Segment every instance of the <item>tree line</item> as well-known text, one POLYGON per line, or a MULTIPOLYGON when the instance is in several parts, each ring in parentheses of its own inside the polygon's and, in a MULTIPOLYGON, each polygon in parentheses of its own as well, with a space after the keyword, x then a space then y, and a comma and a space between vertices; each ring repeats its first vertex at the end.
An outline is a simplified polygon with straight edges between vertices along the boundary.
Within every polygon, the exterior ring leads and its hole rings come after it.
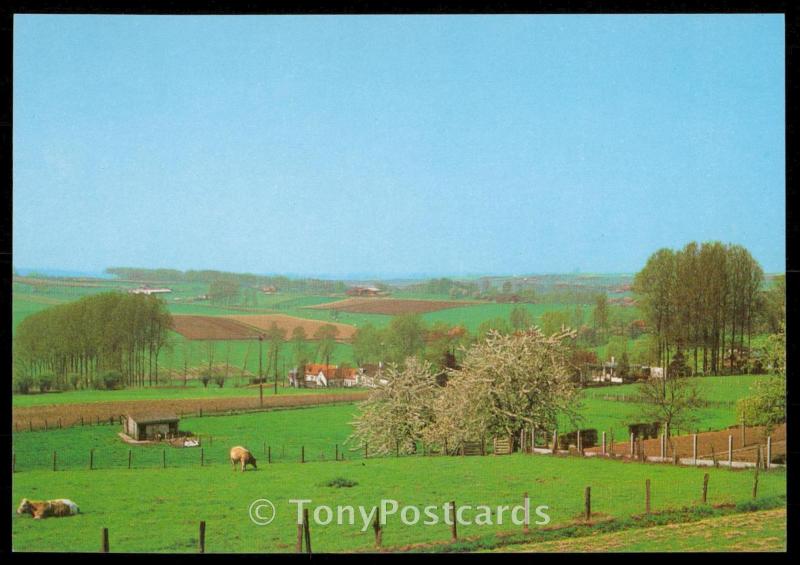
POLYGON ((754 333, 768 329, 769 319, 782 317, 769 312, 780 307, 780 297, 773 296, 783 290, 765 289, 764 271, 747 249, 740 245, 705 242, 701 244, 692 241, 679 250, 661 249, 650 256, 644 268, 636 274, 633 287, 649 330, 657 341, 656 354, 660 366, 669 366, 671 355, 680 350, 691 352, 695 372, 715 373, 748 370, 751 360, 751 339, 754 333))
POLYGON ((260 285, 265 286, 274 286, 283 291, 289 291, 303 293, 337 293, 344 292, 348 286, 343 281, 308 278, 291 278, 280 275, 259 275, 247 273, 237 273, 214 270, 191 270, 183 271, 172 269, 156 269, 121 267, 106 268, 106 273, 114 275, 120 279, 127 280, 168 283, 182 282, 191 283, 205 283, 210 284, 216 281, 223 281, 234 282, 244 286, 260 285))
POLYGON ((41 389, 91 387, 113 388, 120 385, 139 386, 158 380, 158 358, 163 349, 168 346, 168 332, 172 325, 172 319, 163 301, 154 296, 108 292, 85 297, 70 303, 54 306, 31 315, 20 323, 14 341, 14 377, 18 390, 25 392, 35 384, 41 389))

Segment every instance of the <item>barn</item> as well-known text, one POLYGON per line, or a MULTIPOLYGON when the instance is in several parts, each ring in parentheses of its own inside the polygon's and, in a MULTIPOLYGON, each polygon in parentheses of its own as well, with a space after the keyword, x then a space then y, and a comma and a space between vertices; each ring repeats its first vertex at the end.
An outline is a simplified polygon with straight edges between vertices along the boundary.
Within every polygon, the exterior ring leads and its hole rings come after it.
POLYGON ((179 420, 178 416, 173 413, 129 413, 125 415, 123 423, 123 432, 131 438, 138 441, 142 441, 163 438, 170 438, 178 435, 178 426, 179 420))

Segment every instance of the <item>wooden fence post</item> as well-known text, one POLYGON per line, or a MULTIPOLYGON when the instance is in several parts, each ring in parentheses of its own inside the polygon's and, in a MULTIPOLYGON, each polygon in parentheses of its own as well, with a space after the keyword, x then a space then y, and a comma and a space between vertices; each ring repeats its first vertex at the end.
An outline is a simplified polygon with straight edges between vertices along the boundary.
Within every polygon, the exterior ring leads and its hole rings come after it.
POLYGON ((166 468, 166 451, 164 448, 162 451, 162 467, 165 468, 166 468))
POLYGON ((458 537, 457 535, 456 512, 456 506, 455 501, 451 501, 450 505, 451 527, 451 541, 457 541, 458 537))
POLYGON ((200 521, 199 528, 199 553, 205 553, 205 543, 206 521, 200 521))
POLYGON ((602 433, 602 448, 601 453, 604 457, 607 453, 606 452, 606 433, 604 430, 602 433))
POLYGON ((133 450, 129 449, 128 456, 128 469, 131 469, 132 457, 132 451, 133 450))
POLYGON ((772 447, 771 436, 768 436, 767 439, 766 456, 765 465, 765 469, 768 470, 770 469, 772 458, 772 447))
POLYGON ((586 521, 590 521, 591 517, 591 487, 588 485, 585 489, 585 517, 586 521))
POLYGON ((581 430, 579 429, 577 430, 576 439, 576 446, 579 455, 583 455, 581 430))
POLYGON ((306 508, 303 515, 304 531, 305 542, 306 548, 306 553, 310 555, 312 553, 310 532, 309 517, 309 512, 307 508, 306 508))
POLYGON ((53 464, 53 471, 56 471, 57 469, 57 457, 55 449, 53 452, 52 462, 53 464))
POLYGON ((48 431, 48 423, 47 419, 44 419, 44 423, 45 431, 48 431))
POLYGON ((364 447, 364 455, 365 459, 368 458, 368 444, 369 443, 365 442, 364 447))
POLYGON ((666 437, 666 434, 662 433, 660 440, 660 458, 663 460, 665 457, 666 437))
POLYGON ((558 439, 557 434, 557 430, 556 428, 553 432, 552 453, 556 455, 557 449, 558 439))
POLYGON ((634 456, 634 447, 635 437, 633 433, 631 433, 630 436, 630 457, 633 458, 634 456))
POLYGON ((651 481, 648 477, 646 480, 646 502, 645 507, 646 514, 650 514, 651 510, 651 481))
POLYGON ((525 534, 529 534, 529 523, 530 519, 529 512, 529 497, 528 492, 525 492, 523 496, 523 506, 525 510, 524 517, 524 526, 523 530, 525 534))
POLYGON ((201 467, 204 466, 204 448, 201 447, 200 454, 200 463, 201 467))
POLYGON ((296 544, 295 549, 296 553, 302 553, 303 543, 304 529, 303 522, 299 522, 297 525, 297 529, 296 544))
POLYGON ((109 553, 109 543, 108 528, 102 528, 101 545, 101 553, 109 553))
POLYGON ((692 453, 693 463, 696 467, 697 463, 697 454, 698 438, 696 432, 694 435, 693 433, 692 446, 692 453))
POLYGON ((29 420, 29 431, 33 432, 32 422, 33 421, 29 420))
POLYGON ((93 458, 94 448, 90 449, 89 468, 91 470, 93 470, 93 458))
POLYGON ((708 486, 709 478, 709 474, 705 472, 703 482, 702 501, 704 504, 707 503, 708 486))
POLYGON ((335 460, 338 461, 339 459, 339 455, 338 444, 335 444, 335 460))
POLYGON ((759 468, 761 464, 761 447, 762 446, 758 445, 757 450, 757 456, 754 475, 754 480, 752 492, 752 497, 754 500, 757 496, 758 485, 759 473, 759 468))
POLYGON ((733 457, 732 452, 733 451, 732 446, 732 436, 730 433, 728 436, 728 462, 729 468, 732 468, 733 457))
POLYGON ((373 527, 375 535, 375 544, 376 548, 380 548, 382 544, 382 527, 381 520, 380 505, 377 508, 376 516, 373 523, 373 527))
POLYGON ((305 462, 304 453, 304 446, 301 446, 301 463, 303 463, 305 462))
POLYGON ((62 420, 59 416, 58 421, 58 425, 59 429, 62 429, 62 420))
POLYGON ((84 420, 82 414, 80 417, 81 426, 83 427, 84 425, 84 420))
POLYGON ((267 448, 268 464, 271 464, 271 446, 268 446, 267 448))

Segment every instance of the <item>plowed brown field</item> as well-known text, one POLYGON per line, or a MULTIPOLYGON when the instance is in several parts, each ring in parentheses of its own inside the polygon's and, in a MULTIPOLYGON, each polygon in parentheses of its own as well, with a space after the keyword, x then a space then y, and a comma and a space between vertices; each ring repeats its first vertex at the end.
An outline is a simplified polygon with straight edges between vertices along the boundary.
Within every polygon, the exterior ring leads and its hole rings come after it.
POLYGON ((232 319, 227 319, 223 317, 190 315, 173 315, 173 329, 186 338, 192 340, 220 340, 251 339, 257 336, 257 331, 232 319))
POLYGON ((339 301, 311 306, 306 308, 328 310, 333 309, 353 313, 360 313, 394 315, 413 313, 421 314, 445 309, 475 305, 476 302, 398 299, 388 298, 360 298, 350 298, 339 301))
POLYGON ((302 327, 305 331, 307 339, 311 340, 318 329, 322 326, 327 325, 331 325, 337 328, 338 332, 336 340, 346 342, 351 340, 357 328, 347 324, 328 322, 317 320, 300 318, 281 314, 268 314, 264 315, 230 315, 223 317, 228 320, 257 330, 264 331, 269 329, 273 323, 285 331, 288 338, 295 327, 302 327))
POLYGON ((75 425, 94 423, 99 419, 100 423, 109 423, 109 418, 117 418, 127 412, 173 412, 179 415, 195 414, 202 410, 206 414, 285 407, 296 407, 361 401, 367 398, 368 392, 339 393, 333 394, 299 394, 280 396, 265 396, 261 405, 256 388, 253 396, 211 399, 183 399, 98 402, 14 408, 12 418, 15 431, 44 429, 46 421, 49 428, 57 427, 60 423, 64 427, 75 425))

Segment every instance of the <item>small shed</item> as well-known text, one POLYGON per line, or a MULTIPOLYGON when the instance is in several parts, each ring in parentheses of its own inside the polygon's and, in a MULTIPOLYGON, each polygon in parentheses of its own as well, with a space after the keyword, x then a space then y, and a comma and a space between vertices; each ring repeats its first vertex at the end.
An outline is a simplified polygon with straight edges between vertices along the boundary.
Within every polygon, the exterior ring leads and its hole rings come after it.
POLYGON ((124 433, 134 440, 141 441, 159 438, 169 438, 178 434, 178 426, 179 420, 178 416, 173 413, 129 413, 124 416, 123 429, 124 433))

